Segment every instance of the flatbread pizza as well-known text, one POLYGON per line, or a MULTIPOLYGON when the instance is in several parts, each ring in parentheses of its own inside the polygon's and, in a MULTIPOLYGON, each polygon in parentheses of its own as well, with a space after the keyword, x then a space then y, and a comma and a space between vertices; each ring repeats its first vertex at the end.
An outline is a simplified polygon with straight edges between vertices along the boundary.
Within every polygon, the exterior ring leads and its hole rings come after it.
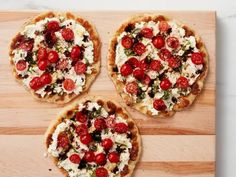
POLYGON ((176 112, 184 109, 192 104, 195 99, 200 93, 203 87, 208 70, 208 55, 205 47, 202 41, 190 27, 177 21, 161 15, 149 14, 143 14, 134 17, 123 23, 116 32, 110 43, 108 55, 108 72, 118 92, 122 97, 126 103, 128 105, 147 115, 154 117, 170 117, 176 112))
POLYGON ((99 97, 88 97, 75 102, 64 109, 59 115, 51 124, 45 134, 45 144, 47 153, 51 156, 55 164, 66 176, 71 177, 127 177, 131 176, 136 164, 139 159, 141 151, 141 141, 138 129, 136 125, 127 112, 116 103, 107 99, 99 97))
POLYGON ((88 21, 81 17, 78 17, 69 12, 63 13, 48 12, 39 15, 25 23, 22 28, 12 40, 10 45, 10 49, 9 53, 13 74, 17 81, 23 85, 27 90, 31 92, 34 97, 39 100, 55 103, 64 103, 68 102, 88 89, 100 71, 100 54, 101 42, 95 28, 88 21))

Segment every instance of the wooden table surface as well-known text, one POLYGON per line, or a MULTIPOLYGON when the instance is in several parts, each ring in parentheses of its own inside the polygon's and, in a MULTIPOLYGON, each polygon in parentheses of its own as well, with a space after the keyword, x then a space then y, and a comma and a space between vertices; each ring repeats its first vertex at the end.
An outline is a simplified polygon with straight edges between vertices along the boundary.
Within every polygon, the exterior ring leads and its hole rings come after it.
MULTIPOLYGON (((133 176, 138 177, 146 176, 153 177, 211 177, 215 176, 215 74, 216 63, 215 48, 215 33, 216 27, 215 20, 215 12, 204 11, 200 12, 160 11, 156 14, 164 14, 181 21, 194 29, 202 38, 205 43, 210 56, 210 67, 208 76, 206 80, 204 90, 191 107, 184 111, 177 113, 173 118, 167 119, 153 119, 145 116, 132 109, 127 108, 137 123, 139 127, 143 143, 143 152, 133 176)), ((52 163, 49 158, 44 157, 43 135, 49 123, 63 106, 59 106, 34 100, 28 92, 14 80, 11 71, 8 55, 8 45, 11 39, 23 23, 29 18, 39 13, 30 11, 13 12, 15 11, 0 12, 0 58, 0 150, 1 154, 0 161, 0 177, 48 177, 63 176, 52 163)), ((117 100, 121 105, 125 106, 120 97, 116 92, 112 82, 109 78, 106 69, 106 57, 109 40, 122 21, 133 15, 141 12, 111 12, 106 11, 96 12, 75 12, 92 22, 96 27, 100 35, 102 42, 102 65, 100 74, 87 94, 105 96, 111 99, 117 100)))

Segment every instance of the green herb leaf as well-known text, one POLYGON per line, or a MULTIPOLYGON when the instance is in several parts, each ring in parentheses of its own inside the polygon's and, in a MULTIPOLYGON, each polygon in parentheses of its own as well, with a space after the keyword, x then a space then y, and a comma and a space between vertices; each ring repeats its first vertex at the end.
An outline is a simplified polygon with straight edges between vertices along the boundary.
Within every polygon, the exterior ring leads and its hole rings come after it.
POLYGON ((166 100, 170 98, 170 93, 169 92, 165 90, 164 93, 165 94, 161 97, 165 100, 166 100))
POLYGON ((129 49, 124 49, 124 52, 126 56, 130 56, 134 55, 134 54, 133 50, 129 49))

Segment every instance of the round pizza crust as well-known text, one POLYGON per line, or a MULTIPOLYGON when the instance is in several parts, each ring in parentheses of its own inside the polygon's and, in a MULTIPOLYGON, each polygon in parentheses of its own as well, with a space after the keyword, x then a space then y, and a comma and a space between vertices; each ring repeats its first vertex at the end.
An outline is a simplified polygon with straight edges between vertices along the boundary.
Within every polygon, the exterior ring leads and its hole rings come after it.
MULTIPOLYGON (((51 143, 52 139, 52 135, 54 132, 57 126, 62 122, 64 118, 68 119, 71 115, 72 114, 74 109, 76 109, 79 103, 85 103, 86 101, 99 102, 106 110, 114 112, 118 115, 127 120, 128 125, 129 129, 132 134, 131 143, 132 143, 132 147, 135 146, 134 150, 133 150, 135 154, 133 160, 129 160, 128 167, 122 171, 120 175, 116 175, 116 177, 131 177, 136 165, 140 158, 142 150, 141 136, 140 136, 138 128, 136 124, 127 111, 123 108, 119 106, 119 104, 106 98, 98 96, 89 96, 79 99, 68 105, 59 113, 56 119, 52 120, 44 135, 44 143, 46 150, 46 152, 48 148, 51 143)), ((67 177, 69 177, 67 171, 61 168, 59 168, 62 173, 67 177)), ((50 156, 56 166, 57 166, 58 160, 56 157, 50 156)))
POLYGON ((117 38, 124 30, 128 25, 143 21, 146 22, 151 21, 151 20, 155 22, 162 21, 168 21, 173 20, 167 17, 162 15, 150 14, 141 14, 136 16, 132 17, 123 23, 122 24, 118 29, 112 38, 110 42, 107 58, 107 63, 108 73, 116 88, 116 89, 123 99, 127 105, 132 107, 138 111, 146 115, 156 118, 165 118, 173 116, 177 111, 180 111, 188 107, 193 103, 195 99, 200 93, 203 88, 204 84, 204 81, 206 77, 208 72, 208 68, 209 58, 206 48, 203 42, 199 36, 188 26, 183 24, 184 23, 176 22, 176 23, 180 25, 185 29, 186 35, 190 35, 194 36, 196 40, 196 44, 199 49, 199 51, 205 54, 204 61, 204 67, 203 71, 198 77, 194 84, 192 85, 192 89, 190 94, 186 96, 182 96, 178 99, 181 101, 177 104, 175 104, 173 110, 169 111, 161 112, 160 111, 158 115, 154 116, 151 113, 147 108, 147 106, 144 106, 138 103, 135 103, 133 99, 123 91, 125 86, 124 83, 118 80, 116 72, 114 72, 112 68, 116 66, 115 61, 116 51, 115 53, 117 42, 117 38))
POLYGON ((17 37, 20 33, 27 25, 34 24, 46 18, 50 18, 63 16, 67 19, 72 19, 76 21, 82 25, 88 32, 90 35, 91 41, 93 42, 94 48, 94 63, 91 65, 93 66, 92 73, 88 75, 86 75, 86 82, 84 86, 83 87, 83 91, 79 94, 78 95, 74 93, 69 94, 57 95, 58 94, 52 95, 48 95, 43 98, 41 97, 32 90, 28 88, 25 87, 33 96, 36 100, 59 104, 64 104, 69 102, 78 96, 82 95, 83 93, 87 91, 99 73, 100 72, 101 60, 101 42, 98 34, 94 26, 89 22, 83 18, 75 15, 69 12, 61 13, 52 12, 48 12, 46 13, 40 14, 37 16, 28 20, 29 21, 25 22, 19 31, 12 40, 10 44, 9 49, 10 63, 12 67, 12 72, 17 82, 23 85, 23 79, 18 76, 16 70, 14 66, 13 57, 12 51, 14 50, 13 45, 16 41, 17 37))

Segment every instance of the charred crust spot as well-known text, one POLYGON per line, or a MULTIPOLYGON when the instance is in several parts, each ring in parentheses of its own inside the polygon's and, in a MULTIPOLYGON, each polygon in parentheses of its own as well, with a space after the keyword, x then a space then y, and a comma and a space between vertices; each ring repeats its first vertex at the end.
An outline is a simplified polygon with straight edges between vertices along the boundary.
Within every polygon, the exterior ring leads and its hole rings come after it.
POLYGON ((200 92, 200 89, 198 83, 197 82, 193 84, 192 87, 192 93, 196 95, 200 92))
POLYGON ((127 32, 131 32, 135 27, 135 25, 130 23, 125 27, 124 31, 127 32))
POLYGON ((133 161, 135 161, 137 158, 139 150, 139 147, 137 142, 134 142, 132 145, 132 147, 130 151, 130 159, 133 161))
POLYGON ((155 18, 157 19, 154 20, 159 21, 165 21, 166 20, 164 16, 161 15, 155 18))
POLYGON ((201 48, 203 45, 203 43, 198 41, 196 45, 197 48, 201 48))
POLYGON ((115 51, 118 43, 116 41, 114 44, 114 48, 113 48, 115 51))
POLYGON ((97 103, 101 106, 103 106, 104 105, 104 101, 102 100, 98 100, 97 103))
POLYGON ((67 116, 70 116, 74 113, 72 112, 74 111, 70 110, 68 111, 67 112, 67 116))
POLYGON ((133 129, 134 127, 134 123, 132 122, 128 122, 128 125, 129 129, 133 129))
POLYGON ((185 36, 187 37, 195 35, 193 34, 195 33, 186 26, 183 26, 183 28, 185 31, 185 36))
POLYGON ((120 172, 121 176, 122 177, 123 177, 129 173, 129 169, 128 165, 125 165, 122 171, 120 172))
POLYGON ((109 114, 114 114, 116 112, 117 106, 113 103, 110 101, 108 101, 107 104, 107 106, 109 110, 109 114))
POLYGON ((52 141, 52 134, 50 134, 47 136, 46 143, 47 149, 52 141))
POLYGON ((118 72, 118 67, 116 66, 114 66, 112 70, 114 71, 112 72, 118 72))

